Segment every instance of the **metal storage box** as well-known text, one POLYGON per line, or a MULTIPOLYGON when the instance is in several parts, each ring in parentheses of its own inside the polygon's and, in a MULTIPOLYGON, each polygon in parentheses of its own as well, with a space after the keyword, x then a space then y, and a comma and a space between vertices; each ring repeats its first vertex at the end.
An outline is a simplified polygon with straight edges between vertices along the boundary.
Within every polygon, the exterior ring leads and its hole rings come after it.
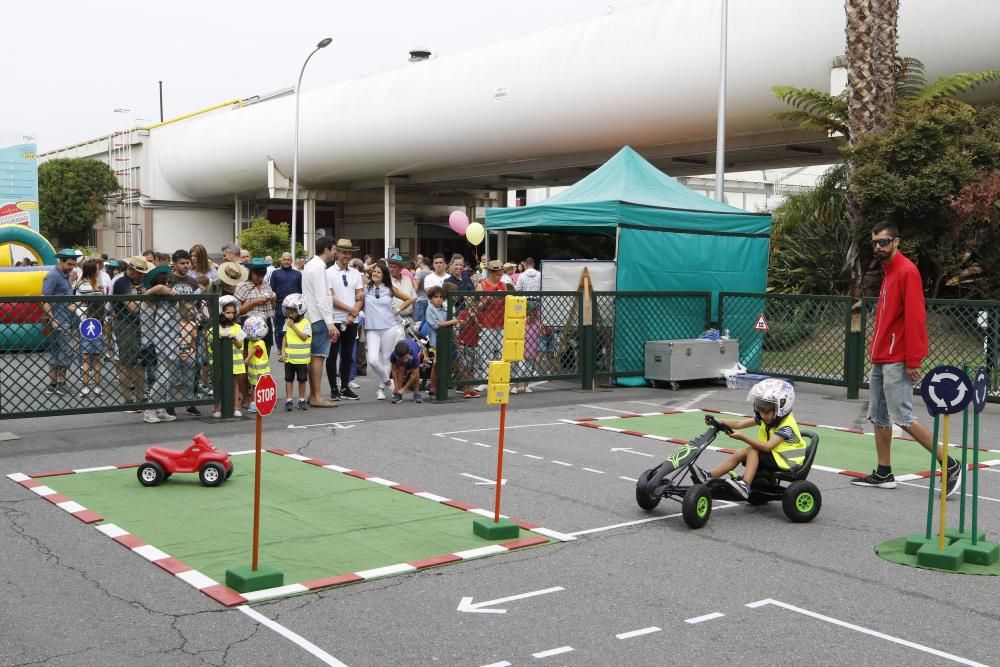
POLYGON ((672 382, 686 380, 720 378, 724 369, 734 367, 738 361, 738 341, 734 339, 721 340, 680 339, 676 340, 646 341, 644 352, 644 361, 645 379, 672 382))

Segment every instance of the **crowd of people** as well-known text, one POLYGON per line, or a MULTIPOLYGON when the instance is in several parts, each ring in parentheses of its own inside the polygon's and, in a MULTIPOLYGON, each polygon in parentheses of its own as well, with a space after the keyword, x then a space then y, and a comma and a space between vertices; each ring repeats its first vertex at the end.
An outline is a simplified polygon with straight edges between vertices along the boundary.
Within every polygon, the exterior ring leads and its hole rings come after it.
MULTIPOLYGON (((455 328, 454 364, 458 378, 484 377, 488 362, 501 357, 503 298, 458 299, 449 320, 445 303, 449 291, 540 291, 542 277, 530 257, 517 265, 484 258, 472 267, 461 254, 405 259, 398 255, 382 259, 354 257, 358 249, 349 239, 318 238, 314 256, 307 262, 284 252, 276 266, 271 257, 255 258, 232 242, 221 247, 222 261, 214 264, 202 244, 168 254, 152 250, 120 261, 64 248, 43 282, 43 296, 79 296, 79 301, 63 300, 43 304, 48 344, 49 378, 46 394, 99 397, 114 387, 124 404, 200 402, 215 394, 210 382, 214 332, 206 302, 197 294, 219 294, 219 337, 232 340, 234 415, 255 411, 253 389, 260 377, 271 370, 270 355, 276 353, 284 369, 286 411, 335 406, 342 401, 359 400, 357 376, 372 373, 376 382, 374 399, 400 403, 407 391, 416 403, 423 403, 423 392, 435 390, 434 364, 440 328, 455 328), (100 335, 86 335, 79 322, 96 320, 104 324, 100 335), (137 295, 181 298, 129 300, 137 295), (79 372, 79 388, 68 388, 79 372), (123 298, 101 301, 103 295, 123 298)), ((537 373, 536 360, 547 351, 546 333, 541 325, 539 299, 530 299, 524 359, 515 369, 514 376, 529 377, 537 373)), ((176 408, 143 409, 143 419, 150 424, 175 420, 176 408)), ((481 396, 471 382, 461 390, 466 399, 481 396)), ((191 404, 185 412, 200 417, 199 407, 191 404)), ((216 401, 213 417, 221 417, 223 407, 216 401)), ((525 382, 511 391, 532 391, 525 382)))

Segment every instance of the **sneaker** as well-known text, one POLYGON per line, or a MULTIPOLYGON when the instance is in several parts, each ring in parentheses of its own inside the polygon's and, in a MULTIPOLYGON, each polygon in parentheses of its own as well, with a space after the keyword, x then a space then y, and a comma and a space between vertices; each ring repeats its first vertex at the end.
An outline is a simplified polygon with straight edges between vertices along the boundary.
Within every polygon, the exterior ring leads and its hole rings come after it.
POLYGON ((171 407, 165 409, 166 413, 171 416, 176 417, 176 413, 175 408, 171 407))
POLYGON ((165 409, 157 409, 156 412, 156 416, 160 422, 171 422, 176 420, 176 416, 171 414, 165 409))
POLYGON ((102 388, 98 386, 93 389, 93 394, 99 396, 103 394, 103 392, 102 388))
POLYGON ((735 487, 737 491, 744 499, 748 499, 751 492, 750 486, 745 480, 740 479, 733 482, 733 486, 735 487))
POLYGON ((307 411, 309 408, 308 402, 304 399, 300 399, 298 403, 298 409, 301 411, 307 411))
POLYGON ((340 401, 341 399, 341 393, 336 390, 332 390, 329 397, 331 401, 340 401))
POLYGON ((527 385, 525 385, 524 392, 527 393, 533 393, 533 391, 531 387, 527 385))
POLYGON ((477 398, 481 397, 481 393, 477 391, 468 391, 463 394, 464 399, 468 399, 473 398, 477 398))
POLYGON ((946 495, 950 496, 954 494, 959 490, 962 467, 960 461, 953 459, 949 459, 949 464, 947 472, 947 490, 946 495))
POLYGON ((55 388, 55 393, 61 395, 69 395, 72 394, 65 383, 58 383, 55 388))
POLYGON ((289 412, 293 411, 293 400, 289 399, 285 401, 285 411, 289 412))
POLYGON ((47 394, 53 395, 57 393, 57 385, 55 384, 49 384, 46 388, 44 393, 47 394))
POLYGON ((475 391, 480 392, 484 391, 487 387, 486 383, 475 387, 475 391))
POLYGON ((203 416, 201 412, 196 406, 189 406, 186 410, 186 414, 197 417, 203 416))
POLYGON ((235 418, 239 418, 243 417, 243 415, 241 411, 237 410, 235 411, 234 411, 233 415, 235 418))
POLYGON ((377 391, 376 395, 376 399, 381 401, 382 400, 386 400, 386 396, 384 391, 381 387, 377 391))
POLYGON ((518 393, 517 388, 516 386, 511 385, 510 388, 510 393, 511 395, 515 395, 518 393))
POLYGON ((711 472, 703 468, 698 467, 698 471, 700 474, 701 479, 701 483, 704 483, 713 478, 712 477, 711 472))
POLYGON ((353 391, 349 387, 345 387, 340 390, 340 397, 347 400, 359 400, 360 397, 353 391))
POLYGON ((879 488, 892 489, 898 487, 892 472, 885 475, 880 475, 875 471, 870 475, 863 478, 858 478, 851 481, 851 485, 879 488))
POLYGON ((80 393, 80 396, 85 396, 90 395, 91 391, 89 387, 83 387, 80 393))
POLYGON ((356 389, 355 390, 360 388, 360 384, 357 383, 353 381, 351 381, 348 386, 352 389, 356 389))
POLYGON ((414 393, 413 395, 413 399, 415 403, 421 404, 425 401, 420 393, 414 393))
POLYGON ((397 404, 402 402, 403 398, 402 396, 398 394, 394 394, 391 400, 392 405, 393 404, 397 404))
POLYGON ((154 410, 146 410, 143 414, 143 418, 144 422, 149 423, 158 423, 161 421, 154 410))
POLYGON ((221 418, 222 414, 221 411, 215 411, 212 413, 212 417, 216 419, 217 419, 221 418))
POLYGON ((249 407, 247 409, 249 413, 254 414, 258 411, 257 410, 255 403, 251 403, 249 407))

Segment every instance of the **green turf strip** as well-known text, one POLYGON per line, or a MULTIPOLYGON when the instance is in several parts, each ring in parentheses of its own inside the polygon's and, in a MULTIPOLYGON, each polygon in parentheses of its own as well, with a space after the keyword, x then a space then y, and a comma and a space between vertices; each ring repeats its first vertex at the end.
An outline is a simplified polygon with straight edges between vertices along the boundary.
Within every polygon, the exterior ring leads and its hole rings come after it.
MULTIPOLYGON (((301 582, 427 558, 508 541, 481 539, 473 534, 473 514, 360 479, 274 454, 263 454, 260 560, 283 571, 286 583, 301 582)), ((135 468, 43 478, 45 484, 175 558, 223 583, 226 569, 251 563, 253 456, 234 456, 234 476, 217 488, 202 487, 195 474, 176 474, 159 486, 146 488, 137 481, 135 468)))
MULTIPOLYGON (((839 469, 868 473, 876 464, 874 436, 840 431, 830 428, 803 426, 799 425, 802 429, 814 431, 821 437, 815 464, 839 469)), ((692 439, 708 429, 703 420, 708 413, 699 411, 651 416, 604 419, 590 423, 642 433, 687 440, 692 439)), ((894 439, 892 445, 892 468, 895 475, 910 474, 930 470, 930 454, 918 443, 906 440, 894 439)), ((743 448, 744 444, 720 433, 712 445, 732 449, 743 448)), ((720 419, 736 419, 730 415, 713 415, 720 419)), ((960 457, 962 450, 955 448, 953 456, 960 457)), ((743 432, 756 434, 756 426, 743 432)), ((953 434, 948 439, 955 439, 953 434)), ((995 458, 994 454, 987 458, 995 458)))

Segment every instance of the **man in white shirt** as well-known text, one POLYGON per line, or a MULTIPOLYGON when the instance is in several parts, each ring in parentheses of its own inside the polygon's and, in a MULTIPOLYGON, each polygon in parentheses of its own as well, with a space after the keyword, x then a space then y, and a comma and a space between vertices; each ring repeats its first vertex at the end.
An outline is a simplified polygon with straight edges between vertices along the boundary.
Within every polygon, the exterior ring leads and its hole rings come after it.
POLYGON ((443 286, 445 280, 449 275, 447 268, 447 260, 444 254, 438 253, 433 256, 432 263, 433 273, 425 276, 423 282, 423 287, 424 291, 435 286, 443 286))
POLYGON ((331 400, 358 400, 359 396, 351 390, 349 385, 358 326, 356 320, 364 304, 363 282, 361 274, 350 265, 353 252, 358 250, 349 239, 339 239, 335 245, 336 261, 326 271, 329 288, 332 298, 334 321, 340 333, 338 339, 331 344, 329 355, 326 360, 326 370, 331 392, 331 400), (337 383, 338 374, 340 381, 339 391, 337 383))
POLYGON ((522 292, 526 291, 533 292, 541 290, 541 273, 535 269, 535 262, 533 258, 529 257, 523 260, 525 269, 520 275, 517 281, 516 286, 517 291, 522 292))
POLYGON ((335 243, 333 237, 325 236, 316 240, 316 255, 306 263, 302 273, 302 290, 307 309, 307 317, 311 324, 311 359, 309 367, 310 394, 309 405, 315 407, 336 407, 336 403, 328 401, 321 395, 321 384, 325 360, 329 355, 331 343, 339 338, 339 331, 334 321, 333 306, 326 274, 326 266, 334 254, 333 247, 335 243))

